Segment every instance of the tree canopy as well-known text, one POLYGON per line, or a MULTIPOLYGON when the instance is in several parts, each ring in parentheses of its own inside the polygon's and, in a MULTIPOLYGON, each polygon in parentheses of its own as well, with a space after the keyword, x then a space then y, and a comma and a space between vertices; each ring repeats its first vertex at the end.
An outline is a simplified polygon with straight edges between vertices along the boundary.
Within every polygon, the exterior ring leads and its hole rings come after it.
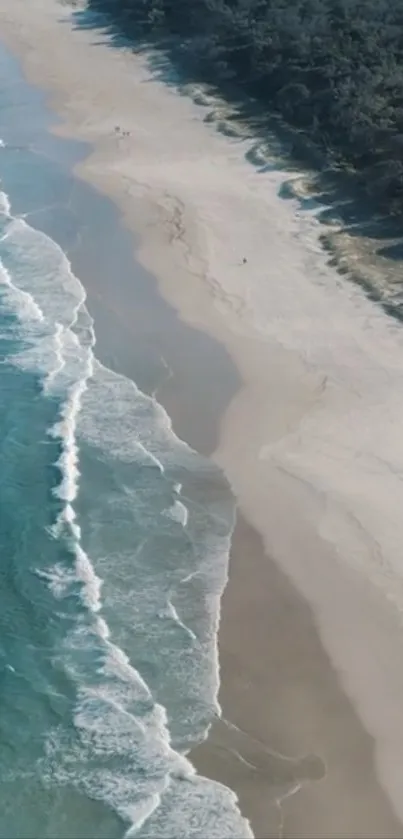
POLYGON ((127 34, 138 33, 139 29, 177 36, 191 48, 207 78, 218 80, 232 76, 256 96, 266 108, 281 114, 289 125, 303 130, 309 138, 332 153, 335 159, 354 169, 368 193, 384 212, 403 213, 403 0, 90 0, 90 6, 107 11, 127 34))

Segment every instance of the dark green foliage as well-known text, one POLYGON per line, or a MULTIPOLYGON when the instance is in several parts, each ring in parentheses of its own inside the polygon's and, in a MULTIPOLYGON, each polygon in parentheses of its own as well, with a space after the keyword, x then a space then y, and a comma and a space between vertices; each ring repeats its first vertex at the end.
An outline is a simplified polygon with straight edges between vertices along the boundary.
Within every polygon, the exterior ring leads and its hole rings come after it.
POLYGON ((272 110, 279 112, 290 125, 302 130, 316 143, 325 147, 335 160, 355 170, 366 189, 382 210, 394 213, 403 213, 403 0, 90 0, 91 6, 108 12, 127 34, 149 31, 178 36, 208 78, 216 80, 235 78, 272 110))

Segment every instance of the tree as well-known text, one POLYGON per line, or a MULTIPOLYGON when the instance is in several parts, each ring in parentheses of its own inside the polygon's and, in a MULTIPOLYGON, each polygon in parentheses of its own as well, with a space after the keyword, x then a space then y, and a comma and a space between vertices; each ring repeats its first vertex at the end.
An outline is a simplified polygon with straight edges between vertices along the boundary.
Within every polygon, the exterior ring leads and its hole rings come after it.
POLYGON ((373 197, 392 212, 403 211, 403 146, 403 8, 400 0, 190 0, 89 0, 91 6, 105 10, 127 34, 143 29, 177 36, 208 77, 214 76, 216 83, 233 75, 271 110, 277 110, 290 124, 304 130, 307 135, 355 170, 373 197))

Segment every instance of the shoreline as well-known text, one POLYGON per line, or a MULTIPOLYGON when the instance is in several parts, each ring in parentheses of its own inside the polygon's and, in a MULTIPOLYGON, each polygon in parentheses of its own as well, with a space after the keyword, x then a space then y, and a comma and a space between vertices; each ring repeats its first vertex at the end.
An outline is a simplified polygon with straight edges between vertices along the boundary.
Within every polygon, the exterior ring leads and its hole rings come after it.
MULTIPOLYGON (((326 598, 335 591, 333 574, 338 581, 338 604, 343 603, 346 589, 362 589, 364 602, 372 604, 372 590, 368 595, 357 568, 344 572, 330 538, 324 539, 316 522, 322 523, 322 500, 314 489, 301 486, 298 480, 277 468, 267 469, 267 459, 259 457, 265 438, 268 446, 298 424, 328 386, 321 371, 317 371, 288 346, 278 345, 272 334, 267 341, 239 316, 248 311, 241 294, 230 294, 214 279, 214 253, 203 233, 194 206, 185 204, 156 183, 152 153, 147 157, 144 144, 143 184, 119 168, 123 148, 123 164, 131 155, 131 143, 121 144, 113 135, 114 112, 106 118, 100 106, 92 124, 74 123, 74 104, 62 104, 71 82, 67 77, 64 89, 59 81, 57 112, 67 119, 66 126, 58 126, 56 133, 88 137, 98 150, 78 166, 78 173, 117 200, 129 228, 137 230, 143 240, 138 255, 142 264, 158 276, 161 290, 185 322, 222 340, 238 369, 243 386, 235 393, 222 421, 221 440, 214 457, 227 474, 240 501, 240 509, 265 537, 265 546, 241 516, 235 536, 230 568, 230 580, 224 596, 219 640, 224 714, 243 729, 249 716, 261 731, 248 730, 248 742, 240 747, 247 752, 257 734, 280 756, 276 766, 262 770, 262 782, 255 794, 250 792, 250 778, 236 771, 237 760, 220 772, 223 779, 228 773, 259 837, 268 817, 265 813, 268 780, 279 771, 283 791, 276 795, 271 835, 321 835, 332 812, 331 836, 365 835, 398 837, 402 830, 375 776, 372 737, 362 726, 363 715, 370 730, 375 726, 350 683, 349 690, 362 714, 359 721, 335 676, 335 667, 341 670, 336 625, 329 641, 329 624, 321 623, 320 608, 328 605, 326 598), (270 659, 253 674, 252 687, 244 694, 237 680, 237 670, 247 674, 248 641, 257 639, 264 648, 270 586, 279 571, 279 559, 286 574, 277 586, 281 596, 272 603, 271 633, 276 627, 275 604, 282 619, 281 604, 292 629, 279 632, 270 659), (331 569, 324 589, 312 582, 319 565, 309 561, 303 570, 296 569, 293 558, 300 553, 301 537, 304 548, 319 557, 329 556, 331 569), (310 595, 317 612, 296 620, 294 612, 307 607, 286 576, 296 578, 300 592, 310 595), (277 696, 271 695, 272 670, 283 661, 287 674, 277 696), (356 800, 345 804, 353 779, 349 767, 355 758, 363 789, 355 790, 356 800), (338 738, 351 726, 351 752, 338 754, 338 738), (232 638, 239 611, 246 609, 245 637, 232 638), (300 632, 307 641, 303 658, 294 659, 294 639, 300 632), (245 580, 245 558, 254 557, 255 575, 245 580), (267 404, 267 392, 283 393, 283 404, 267 404), (317 624, 328 645, 322 661, 317 631, 317 624), (314 782, 304 786, 303 795, 292 796, 293 787, 302 780, 314 782), (258 498, 250 482, 265 484, 265 495, 258 498), (277 800, 287 798, 287 822, 282 824, 283 814, 277 800), (315 738, 325 754, 310 759, 315 738), (298 771, 281 772, 291 757, 298 771), (312 657, 317 663, 316 678, 311 675, 308 664, 312 657), (327 766, 326 783, 315 783, 323 779, 330 749, 333 765, 327 766), (156 227, 159 247, 146 233, 156 227), (295 525, 295 535, 286 532, 290 516, 295 525), (249 622, 257 610, 257 628, 250 630, 249 622), (271 724, 266 719, 265 703, 270 701, 271 724), (302 710, 305 715, 306 732, 297 719, 302 710), (277 564, 267 558, 269 546, 276 556, 277 564), (244 439, 252 417, 251 441, 244 439), (256 609, 256 600, 263 587, 262 601, 256 609), (285 661, 279 657, 279 649, 288 654, 285 661), (203 259, 203 249, 208 250, 209 262, 203 259), (311 688, 303 684, 308 672, 311 688), (314 708, 321 725, 312 719, 314 708), (188 249, 193 237, 197 247, 188 249), (329 661, 329 646, 335 658, 329 661), (305 832, 295 833, 297 824, 305 832), (330 717, 336 712, 336 726, 330 717), (336 739, 331 750, 332 732, 336 739), (269 527, 271 544, 266 540, 269 527)), ((158 398, 173 415, 175 431, 197 449, 210 453, 211 439, 188 440, 195 432, 181 407, 172 409, 177 383, 175 376, 166 393, 158 390, 158 398)), ((195 765, 214 776, 218 736, 213 731, 210 739, 195 752, 195 765)), ((240 253, 230 255, 242 291, 240 253)), ((49 14, 50 25, 59 26, 50 1, 43 3, 49 14)), ((229 755, 238 736, 232 733, 224 751, 229 755)), ((385 637, 389 641, 390 613, 384 613, 385 637)), ((227 140, 217 140, 223 156, 229 154, 227 140)), ((130 56, 115 59, 121 73, 130 56)), ((197 169, 188 167, 198 190, 197 169)), ((198 132, 203 119, 193 110, 198 132)), ((334 404, 337 410, 337 387, 333 384, 334 404)), ((361 596, 360 591, 351 608, 352 615, 361 596)), ((382 609, 374 595, 375 614, 382 609)), ((83 52, 90 47, 81 34, 83 52)), ((49 67, 42 55, 44 75, 49 67)), ((392 641, 400 651, 400 638, 392 641)), ((80 106, 84 111, 85 93, 80 106)))

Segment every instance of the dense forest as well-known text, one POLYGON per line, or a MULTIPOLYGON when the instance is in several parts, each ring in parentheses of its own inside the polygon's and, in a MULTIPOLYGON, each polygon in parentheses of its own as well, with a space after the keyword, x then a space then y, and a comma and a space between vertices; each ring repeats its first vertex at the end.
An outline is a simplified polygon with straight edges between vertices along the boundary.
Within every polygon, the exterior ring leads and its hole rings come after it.
POLYGON ((324 147, 333 160, 355 172, 361 184, 382 211, 398 214, 403 213, 403 0, 90 0, 91 7, 107 12, 126 35, 153 34, 163 37, 175 35, 206 80, 227 81, 231 79, 251 93, 270 111, 279 113, 289 125, 301 130, 318 145, 324 147))

